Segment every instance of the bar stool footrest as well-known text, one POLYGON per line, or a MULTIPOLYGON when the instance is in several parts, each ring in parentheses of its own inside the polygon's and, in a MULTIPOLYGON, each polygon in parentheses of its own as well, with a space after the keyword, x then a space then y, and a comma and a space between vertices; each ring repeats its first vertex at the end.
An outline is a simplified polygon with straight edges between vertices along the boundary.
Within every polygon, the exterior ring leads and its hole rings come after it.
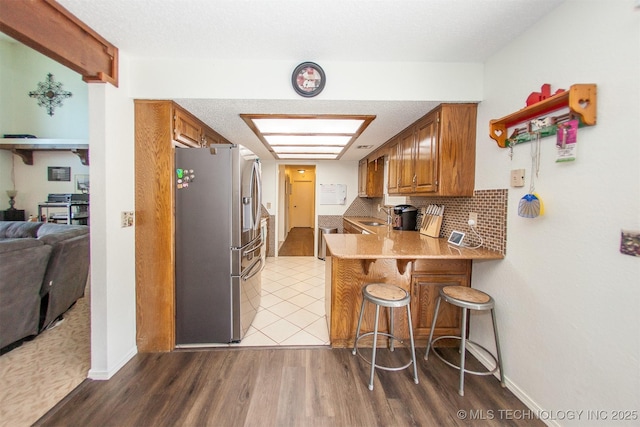
MULTIPOLYGON (((390 371, 399 371, 405 369, 409 367, 413 364, 413 360, 410 359, 408 363, 402 366, 398 367, 391 367, 375 364, 375 367, 383 370, 390 371)), ((355 343, 356 351, 357 355, 363 360, 370 365, 372 362, 360 353, 360 348, 356 345, 361 339, 367 336, 375 334, 373 332, 368 332, 361 335, 357 338, 355 343)), ((388 333, 378 332, 378 336, 382 335, 401 343, 404 341, 393 335, 388 333)))
MULTIPOLYGON (((467 339, 465 342, 481 349, 489 356, 493 359, 495 367, 492 370, 483 372, 475 371, 464 369, 464 372, 467 373, 477 375, 490 375, 496 373, 498 369, 498 360, 491 352, 481 345, 473 341, 467 339)), ((448 361, 441 355, 439 351, 436 351, 434 344, 439 340, 449 338, 447 339, 452 339, 461 340, 461 337, 457 336, 440 336, 440 337, 433 339, 431 345, 431 349, 435 355, 447 365, 460 371, 460 366, 448 361)))

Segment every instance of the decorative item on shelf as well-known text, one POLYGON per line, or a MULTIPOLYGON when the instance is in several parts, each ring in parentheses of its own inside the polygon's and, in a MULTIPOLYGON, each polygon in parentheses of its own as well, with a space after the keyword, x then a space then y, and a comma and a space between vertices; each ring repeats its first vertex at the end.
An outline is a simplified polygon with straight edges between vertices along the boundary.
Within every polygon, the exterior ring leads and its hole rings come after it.
POLYGON ((10 200, 9 201, 9 206, 10 204, 9 210, 15 210, 14 206, 15 204, 15 200, 14 200, 17 195, 17 191, 15 190, 6 190, 6 194, 7 194, 10 200))
POLYGON ((577 144, 577 131, 579 124, 579 120, 572 120, 558 125, 557 140, 556 144, 557 150, 557 155, 556 162, 567 162, 576 160, 577 144))
POLYGON ((325 73, 319 65, 313 62, 303 62, 295 68, 292 74, 292 84, 294 89, 300 96, 307 97, 313 97, 321 93, 324 88, 326 81, 325 73))
POLYGON ((535 120, 530 123, 530 128, 532 133, 536 139, 536 142, 531 147, 532 169, 530 175, 530 189, 529 193, 522 197, 518 206, 518 215, 527 218, 534 218, 544 214, 544 209, 542 201, 535 191, 534 176, 538 178, 540 161, 540 129, 545 126, 545 121, 535 120))
POLYGON ((537 135, 532 135, 527 126, 515 129, 508 136, 508 130, 522 123, 537 119, 546 119, 546 126, 539 131, 541 138, 554 135, 558 132, 558 125, 573 120, 578 120, 578 127, 591 126, 596 124, 597 88, 595 84, 574 84, 567 90, 559 89, 552 96, 549 84, 543 84, 540 92, 534 92, 528 96, 525 108, 499 119, 490 120, 490 130, 489 135, 502 148, 509 147, 511 152, 514 145, 537 138, 537 135), (567 108, 568 112, 555 116, 547 116, 552 112, 567 108))
POLYGON ((46 107, 48 115, 53 116, 55 107, 62 107, 62 100, 72 96, 71 92, 62 90, 62 83, 54 81, 52 73, 48 73, 45 81, 37 83, 37 90, 29 92, 29 96, 37 99, 38 106, 46 107))

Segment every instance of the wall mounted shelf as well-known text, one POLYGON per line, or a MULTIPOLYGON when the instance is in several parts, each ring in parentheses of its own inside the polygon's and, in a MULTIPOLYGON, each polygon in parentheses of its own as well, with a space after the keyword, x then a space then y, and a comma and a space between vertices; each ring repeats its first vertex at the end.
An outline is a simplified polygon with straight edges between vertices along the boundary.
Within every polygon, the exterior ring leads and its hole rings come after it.
POLYGON ((568 108, 571 114, 577 115, 582 125, 590 126, 596 124, 597 90, 596 84, 574 84, 566 91, 559 93, 502 118, 490 121, 490 129, 489 136, 496 141, 499 146, 503 148, 507 148, 508 129, 521 123, 536 119, 563 108, 568 108))
POLYGON ((82 164, 88 166, 89 164, 89 145, 86 140, 52 139, 48 139, 26 138, 22 139, 12 138, 0 138, 0 149, 8 150, 19 156, 26 165, 33 165, 33 151, 70 151, 77 155, 80 159, 82 164))

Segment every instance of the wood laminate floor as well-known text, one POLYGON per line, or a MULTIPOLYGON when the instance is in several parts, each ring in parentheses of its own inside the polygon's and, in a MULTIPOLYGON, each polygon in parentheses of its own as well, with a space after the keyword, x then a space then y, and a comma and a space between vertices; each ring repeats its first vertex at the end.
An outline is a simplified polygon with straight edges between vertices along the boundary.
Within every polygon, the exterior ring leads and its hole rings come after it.
MULTIPOLYGON (((346 349, 312 348, 244 348, 138 354, 109 381, 86 380, 35 424, 39 426, 366 426, 467 426, 544 425, 541 421, 531 418, 532 414, 510 391, 501 387, 495 377, 466 375, 465 397, 457 395, 457 371, 445 365, 437 357, 430 357, 428 362, 422 359, 424 349, 420 349, 418 359, 420 384, 414 384, 410 369, 397 372, 377 370, 373 392, 368 390, 369 365, 346 349)), ((393 353, 381 351, 378 361, 382 363, 409 356, 406 349, 399 348, 393 353)), ((469 360, 469 368, 480 369, 477 361, 469 360)), ((458 355, 453 348, 449 354, 458 355)))
POLYGON ((314 256, 314 249, 313 245, 314 239, 313 228, 297 227, 293 227, 289 232, 284 242, 278 252, 278 256, 314 256))

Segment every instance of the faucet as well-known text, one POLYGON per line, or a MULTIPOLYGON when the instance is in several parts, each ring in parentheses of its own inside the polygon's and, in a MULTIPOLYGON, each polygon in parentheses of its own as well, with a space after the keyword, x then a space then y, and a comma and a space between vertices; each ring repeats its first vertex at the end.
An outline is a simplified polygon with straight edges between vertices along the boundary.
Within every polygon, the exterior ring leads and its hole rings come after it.
POLYGON ((383 211, 385 212, 387 216, 387 220, 386 221, 389 226, 391 223, 392 216, 390 211, 391 209, 390 207, 386 208, 385 207, 378 204, 378 212, 383 211))

